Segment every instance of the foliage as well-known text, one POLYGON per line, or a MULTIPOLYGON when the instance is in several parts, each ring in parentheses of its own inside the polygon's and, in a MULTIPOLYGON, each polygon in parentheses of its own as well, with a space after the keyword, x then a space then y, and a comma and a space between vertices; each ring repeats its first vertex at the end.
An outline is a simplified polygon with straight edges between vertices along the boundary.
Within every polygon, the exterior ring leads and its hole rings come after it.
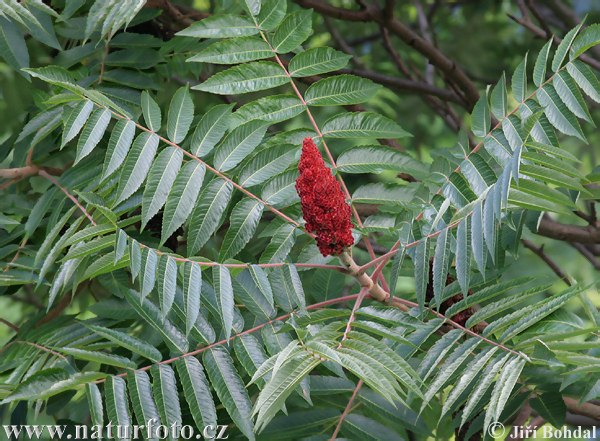
MULTIPOLYGON (((598 200, 598 171, 564 146, 585 143, 595 119, 589 101, 600 102, 600 82, 588 63, 590 50, 600 42, 600 25, 576 25, 557 44, 551 39, 537 52, 524 56, 512 74, 504 74, 476 100, 467 92, 457 97, 470 113, 471 132, 461 131, 455 148, 432 147, 425 159, 402 148, 396 140, 409 142, 411 129, 382 105, 363 108, 391 92, 373 80, 347 71, 350 55, 318 42, 312 25, 320 13, 283 0, 223 2, 194 22, 169 2, 120 1, 20 2, 13 0, 0 4, 0 55, 32 90, 33 101, 19 130, 6 132, 2 147, 3 183, 0 292, 9 299, 36 299, 17 326, 9 315, 4 321, 14 331, 2 349, 0 395, 4 420, 32 423, 40 412, 58 420, 145 424, 152 417, 164 424, 229 425, 232 439, 326 439, 339 433, 347 439, 405 439, 409 436, 468 439, 497 422, 509 422, 527 399, 546 421, 561 426, 566 414, 564 396, 589 401, 600 396, 600 316, 590 297, 596 286, 564 276, 568 286, 534 277, 515 277, 510 272, 522 264, 526 235, 547 230, 555 215, 571 219, 598 200), (345 193, 354 215, 354 248, 338 256, 322 256, 311 233, 306 231, 295 186, 302 140, 313 138, 345 193), (27 43, 51 47, 56 55, 31 64, 27 43), (166 15, 184 25, 175 35, 153 35, 166 15)), ((594 219, 587 229, 591 244, 600 242, 594 219)))

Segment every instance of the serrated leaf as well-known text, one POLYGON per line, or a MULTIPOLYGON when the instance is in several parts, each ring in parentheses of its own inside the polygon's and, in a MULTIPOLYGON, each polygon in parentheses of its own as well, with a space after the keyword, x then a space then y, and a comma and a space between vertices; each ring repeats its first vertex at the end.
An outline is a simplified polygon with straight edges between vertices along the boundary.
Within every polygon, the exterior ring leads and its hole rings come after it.
MULTIPOLYGON (((174 371, 168 364, 159 364, 152 366, 151 370, 153 381, 152 388, 154 397, 160 418, 162 423, 168 427, 181 427, 182 419, 176 380, 174 371)), ((175 440, 178 438, 169 435, 169 439, 175 440)))
POLYGON ((191 88, 215 94, 228 95, 241 94, 269 89, 282 85, 290 81, 281 67, 275 63, 268 61, 257 61, 235 66, 215 74, 202 83, 191 88))
POLYGON ((260 38, 249 36, 223 40, 218 41, 208 46, 186 60, 188 62, 198 62, 216 64, 238 64, 272 57, 273 53, 269 45, 260 38))
POLYGON ((158 280, 157 289, 161 312, 165 318, 171 309, 175 298, 175 294, 177 286, 177 265, 173 257, 166 255, 162 255, 159 260, 158 269, 158 280))
POLYGON ((77 136, 85 124, 93 110, 94 104, 88 100, 83 100, 71 110, 64 124, 64 128, 62 134, 61 149, 70 141, 77 136))
POLYGON ((443 289, 446 285, 448 270, 451 258, 450 245, 450 238, 448 235, 448 228, 443 228, 437 238, 433 263, 433 290, 436 307, 439 309, 442 301, 442 293, 443 289))
MULTIPOLYGON (((131 371, 127 373, 127 382, 133 409, 138 424, 143 425, 151 421, 155 424, 160 424, 160 420, 157 408, 152 395, 152 386, 148 374, 144 371, 131 371)), ((159 440, 155 433, 151 432, 149 440, 159 440)))
POLYGON ((149 172, 142 200, 142 230, 150 219, 156 215, 166 202, 167 198, 179 171, 183 160, 183 154, 181 150, 174 147, 168 146, 157 156, 149 172))
POLYGON ((429 252, 428 250, 429 246, 427 238, 422 238, 419 242, 416 247, 413 261, 414 265, 415 289, 415 294, 420 307, 422 309, 425 303, 427 285, 429 278, 429 252))
POLYGON ((200 308, 200 303, 202 280, 201 265, 188 261, 184 263, 183 286, 183 302, 184 312, 186 319, 186 335, 189 335, 191 329, 194 325, 198 316, 200 308))
POLYGON ((82 349, 69 347, 62 347, 60 348, 55 348, 61 353, 72 356, 76 359, 94 362, 105 365, 118 367, 126 369, 134 369, 137 367, 135 363, 124 357, 118 355, 106 353, 98 351, 90 351, 82 349))
POLYGON ((227 339, 231 336, 231 331, 233 326, 234 306, 234 297, 230 272, 228 268, 222 265, 213 266, 212 275, 213 273, 213 284, 216 296, 219 302, 219 312, 223 328, 227 339))
POLYGON ((90 324, 84 323, 85 326, 97 334, 116 344, 144 357, 152 361, 157 362, 161 361, 162 359, 161 353, 155 348, 149 344, 137 338, 123 332, 113 329, 90 324))
POLYGON ((308 105, 315 106, 344 105, 358 104, 369 100, 378 90, 381 86, 368 79, 351 75, 345 74, 325 78, 313 83, 305 92, 305 100, 308 105))
POLYGON ((204 114, 195 130, 190 143, 190 150, 194 155, 202 157, 206 156, 222 138, 228 128, 228 121, 231 116, 231 110, 234 104, 221 104, 212 107, 204 114))
POLYGON ((211 16, 193 24, 189 27, 177 33, 176 35, 199 38, 227 38, 252 35, 258 34, 258 28, 248 19, 232 15, 224 14, 211 16))
POLYGON ((249 440, 254 441, 254 427, 252 421, 252 405, 245 387, 241 379, 234 366, 231 358, 225 349, 219 347, 215 347, 206 351, 203 356, 204 365, 212 385, 228 413, 236 426, 249 440))
POLYGON ((492 90, 490 95, 490 99, 491 109, 493 115, 500 120, 506 115, 507 111, 507 102, 506 79, 504 71, 502 75, 496 86, 492 90))
POLYGON ((576 27, 570 30, 564 37, 558 46, 555 53, 552 63, 552 71, 557 72, 562 66, 563 62, 566 58, 570 48, 578 33, 584 23, 579 23, 576 27))
POLYGON ((214 160, 215 166, 219 171, 227 171, 235 167, 259 145, 265 134, 269 124, 262 121, 251 121, 232 130, 224 139, 216 151, 214 160))
POLYGON ((110 376, 105 384, 104 391, 106 405, 106 409, 108 418, 113 424, 117 424, 129 427, 131 424, 131 420, 126 389, 126 383, 121 377, 110 376))
POLYGON ((143 247, 142 252, 140 278, 140 285, 142 298, 147 297, 154 287, 156 279, 156 272, 158 257, 154 249, 146 247, 143 247))
POLYGON ((347 173, 379 173, 385 170, 392 170, 417 176, 424 176, 427 170, 425 166, 408 155, 391 148, 373 145, 374 146, 364 146, 354 147, 345 151, 338 157, 336 162, 338 170, 347 173))
POLYGON ((130 152, 125 161, 121 171, 115 200, 113 207, 127 199, 137 191, 144 181, 153 161, 159 142, 157 135, 146 132, 142 132, 134 141, 130 152))
POLYGON ((189 356, 180 359, 175 362, 178 374, 181 381, 183 392, 190 409, 194 421, 198 427, 216 426, 217 422, 217 416, 215 406, 207 378, 200 362, 195 357, 189 356))
POLYGON ((408 132, 404 131, 401 127, 392 120, 381 115, 371 112, 356 112, 352 113, 343 113, 335 116, 326 121, 322 128, 323 136, 334 138, 360 138, 364 137, 379 138, 397 138, 411 136, 408 132))
POLYGON ((539 53, 534 66, 533 77, 534 84, 539 87, 540 87, 545 80, 546 74, 547 62, 550 51, 552 45, 553 39, 550 39, 542 48, 539 53))
POLYGON ((276 123, 291 119, 305 111, 305 106, 300 99, 293 95, 275 95, 261 98, 246 104, 239 108, 233 115, 234 123, 244 124, 249 121, 256 120, 267 121, 271 123, 276 123))
POLYGON ((338 70, 344 68, 352 57, 344 53, 329 47, 315 47, 299 53, 292 58, 288 66, 288 71, 292 77, 303 77, 321 74, 338 70))
POLYGON ((283 172, 295 161, 297 149, 294 145, 277 145, 276 146, 262 150, 243 166, 239 172, 238 183, 243 187, 249 187, 260 184, 274 176, 283 172))
POLYGON ((149 129, 154 132, 158 132, 161 128, 162 116, 160 108, 156 102, 147 91, 143 91, 141 95, 141 106, 145 121, 149 129))
POLYGON ((264 271, 259 267, 252 266, 248 269, 246 269, 239 274, 236 279, 237 284, 234 290, 236 298, 240 301, 256 316, 268 321, 275 317, 276 312, 273 303, 273 293, 270 284, 264 271))
POLYGON ((178 89, 173 96, 170 104, 167 119, 167 131, 169 139, 176 144, 184 140, 188 132, 194 117, 194 106, 187 86, 178 89))
POLYGON ((219 260, 222 261, 237 255, 253 237, 261 217, 263 209, 263 204, 255 199, 249 198, 244 198, 233 209, 230 218, 230 225, 224 237, 223 242, 219 256, 219 260))
POLYGON ((593 71, 589 67, 579 60, 574 60, 566 65, 567 70, 583 91, 593 100, 598 103, 600 103, 600 82, 593 71))
POLYGON ((194 208, 197 198, 202 186, 206 168, 203 163, 196 161, 189 161, 183 166, 178 174, 167 198, 163 214, 163 221, 161 233, 161 243, 163 243, 185 222, 194 208))
POLYGON ((103 168, 102 176, 102 180, 106 179, 109 176, 121 166, 127 155, 132 144, 135 133, 135 124, 133 121, 124 119, 118 121, 113 128, 109 141, 103 168))
POLYGON ((189 255, 194 255, 210 238, 222 221, 223 214, 226 209, 231 197, 233 188, 232 184, 224 179, 217 178, 212 180, 208 186, 203 190, 198 202, 192 212, 189 225, 187 246, 189 255))
POLYGON ((527 53, 522 62, 518 65, 513 74, 511 82, 512 88, 512 92, 515 98, 519 103, 524 102, 527 95, 527 53))
POLYGON ((552 85, 547 84, 538 91, 538 99, 540 103, 544 108, 545 115, 546 115, 553 126, 563 133, 576 137, 587 143, 587 141, 576 118, 564 104, 556 91, 552 85))
POLYGON ((278 27, 271 39, 271 45, 276 52, 281 53, 287 53, 295 49, 307 39, 312 33, 312 10, 301 10, 287 15, 278 27))

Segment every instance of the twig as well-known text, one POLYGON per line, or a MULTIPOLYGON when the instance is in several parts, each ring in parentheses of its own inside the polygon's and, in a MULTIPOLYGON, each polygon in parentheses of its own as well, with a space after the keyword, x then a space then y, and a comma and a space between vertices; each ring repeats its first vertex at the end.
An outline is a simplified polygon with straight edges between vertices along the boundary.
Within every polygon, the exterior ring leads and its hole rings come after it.
POLYGON ((96 223, 92 217, 78 200, 64 187, 58 182, 58 180, 44 170, 40 170, 39 175, 49 180, 55 185, 75 204, 83 213, 90 221, 95 227, 96 223))
POLYGON ((339 419, 335 429, 329 441, 334 441, 336 440, 342 425, 345 419, 351 411, 352 405, 358 394, 363 385, 363 381, 359 380, 344 410, 339 419))
POLYGON ((595 255, 584 245, 579 243, 573 242, 568 243, 577 250, 581 254, 591 263, 595 270, 600 271, 600 263, 597 259, 595 255))
POLYGON ((5 319, 1 318, 0 319, 0 323, 2 323, 16 332, 19 332, 19 327, 5 319))
POLYGON ((572 286, 572 283, 570 279, 562 270, 544 251, 543 246, 538 246, 529 240, 527 239, 521 239, 521 241, 525 247, 529 249, 547 264, 548 267, 562 280, 569 286, 572 286))

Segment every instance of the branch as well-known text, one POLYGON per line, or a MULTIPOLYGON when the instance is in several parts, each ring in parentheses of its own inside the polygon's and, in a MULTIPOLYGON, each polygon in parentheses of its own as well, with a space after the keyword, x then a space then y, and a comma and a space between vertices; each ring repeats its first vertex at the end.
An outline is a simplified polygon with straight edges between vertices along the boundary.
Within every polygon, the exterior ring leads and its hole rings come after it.
POLYGON ((600 406, 589 402, 580 404, 578 400, 570 397, 563 396, 563 399, 567 408, 571 413, 588 417, 593 419, 600 422, 600 406))
POLYGON ((339 419, 335 429, 329 441, 334 441, 336 440, 344 420, 347 417, 351 410, 353 402, 354 402, 363 384, 363 380, 359 380, 344 410, 339 419))
POLYGON ((576 242, 584 244, 596 244, 600 243, 600 230, 594 226, 579 226, 560 223, 552 219, 549 215, 545 214, 540 221, 536 234, 558 240, 572 242, 576 242))
POLYGON ((569 286, 572 286, 572 283, 570 279, 562 270, 544 251, 543 246, 538 246, 532 242, 526 239, 521 239, 521 241, 525 247, 529 249, 544 261, 551 270, 561 279, 569 286))

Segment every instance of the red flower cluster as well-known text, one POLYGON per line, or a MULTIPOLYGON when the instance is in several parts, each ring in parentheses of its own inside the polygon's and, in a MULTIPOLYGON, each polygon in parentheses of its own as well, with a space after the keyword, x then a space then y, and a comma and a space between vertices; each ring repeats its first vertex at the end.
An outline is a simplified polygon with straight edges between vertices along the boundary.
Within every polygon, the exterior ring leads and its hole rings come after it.
POLYGON ((341 254, 344 248, 353 245, 351 214, 351 208, 346 202, 340 184, 327 168, 319 151, 311 138, 304 138, 302 152, 299 164, 299 176, 296 182, 296 190, 300 197, 303 215, 306 222, 306 229, 316 235, 317 244, 323 256, 341 254))

